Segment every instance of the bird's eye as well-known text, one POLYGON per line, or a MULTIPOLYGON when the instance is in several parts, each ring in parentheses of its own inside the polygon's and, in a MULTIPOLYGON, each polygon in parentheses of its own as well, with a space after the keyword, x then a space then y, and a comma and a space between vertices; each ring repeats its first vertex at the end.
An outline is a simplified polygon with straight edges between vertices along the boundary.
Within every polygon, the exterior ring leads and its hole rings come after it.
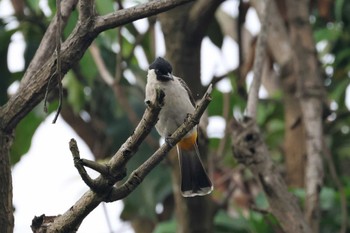
POLYGON ((160 75, 160 73, 161 73, 159 69, 155 69, 155 73, 158 75, 160 75))

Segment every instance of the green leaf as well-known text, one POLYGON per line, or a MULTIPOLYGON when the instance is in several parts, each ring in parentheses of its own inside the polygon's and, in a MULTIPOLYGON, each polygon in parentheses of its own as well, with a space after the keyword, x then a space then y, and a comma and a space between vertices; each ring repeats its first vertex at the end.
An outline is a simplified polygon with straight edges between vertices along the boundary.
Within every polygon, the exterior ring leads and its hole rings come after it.
POLYGON ((229 233, 233 232, 238 233, 245 233, 249 232, 249 225, 246 219, 241 216, 241 215, 237 218, 232 218, 224 211, 220 210, 216 215, 214 221, 214 232, 217 233, 229 233))
POLYGON ((114 3, 115 5, 114 1, 109 0, 106 0, 102 1, 96 1, 96 6, 97 10, 100 15, 104 15, 108 13, 114 12, 114 3))
POLYGON ((11 148, 11 163, 14 164, 18 162, 20 160, 21 156, 28 152, 29 149, 31 145, 32 138, 37 128, 44 119, 41 108, 39 106, 34 109, 34 110, 27 114, 27 116, 23 118, 17 126, 15 132, 15 136, 13 144, 11 148))
POLYGON ((7 90, 10 85, 14 80, 12 79, 11 74, 8 68, 7 63, 7 59, 8 49, 11 39, 11 37, 15 31, 16 30, 6 31, 4 27, 4 26, 1 21, 0 32, 0 60, 3 62, 0 62, 0 72, 1 76, 0 81, 0 106, 6 103, 8 99, 7 90))
POLYGON ((68 103, 72 106, 74 113, 78 113, 83 109, 85 102, 84 88, 80 82, 75 78, 74 74, 71 71, 66 74, 66 76, 64 80, 64 86, 66 87, 68 95, 68 103))
POLYGON ((337 28, 339 27, 336 27, 332 28, 322 28, 315 31, 314 30, 314 35, 316 42, 319 42, 324 40, 329 41, 336 41, 341 35, 342 31, 337 28))
POLYGON ((175 220, 173 219, 168 221, 167 221, 157 224, 155 229, 154 229, 153 233, 172 233, 176 232, 177 225, 175 220))
POLYGON ((336 193, 334 189, 327 187, 323 187, 320 194, 320 203, 322 210, 329 210, 335 206, 336 204, 336 193))

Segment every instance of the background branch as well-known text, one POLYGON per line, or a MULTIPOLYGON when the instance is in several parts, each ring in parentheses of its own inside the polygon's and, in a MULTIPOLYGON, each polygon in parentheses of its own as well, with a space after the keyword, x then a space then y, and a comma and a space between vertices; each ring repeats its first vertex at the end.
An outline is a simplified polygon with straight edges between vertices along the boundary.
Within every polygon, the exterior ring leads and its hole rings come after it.
POLYGON ((268 9, 269 11, 269 2, 272 0, 265 0, 264 14, 262 22, 261 30, 258 37, 257 44, 255 52, 255 57, 253 69, 254 75, 253 81, 249 90, 247 106, 246 115, 254 119, 256 118, 257 111, 257 107, 262 76, 263 70, 264 60, 266 56, 267 34, 268 28, 267 21, 268 23, 269 14, 268 9))
POLYGON ((243 164, 250 169, 265 194, 270 206, 271 213, 277 218, 284 231, 288 233, 296 233, 300 232, 307 233, 312 232, 304 219, 303 215, 295 197, 290 193, 283 179, 273 164, 266 145, 263 140, 255 121, 257 108, 259 88, 261 83, 261 78, 264 58, 266 53, 267 24, 269 4, 270 0, 265 0, 264 14, 262 22, 262 28, 258 39, 254 64, 254 77, 252 85, 249 91, 247 106, 247 117, 241 122, 236 121, 234 117, 231 125, 232 133, 232 143, 234 156, 238 162, 243 164))

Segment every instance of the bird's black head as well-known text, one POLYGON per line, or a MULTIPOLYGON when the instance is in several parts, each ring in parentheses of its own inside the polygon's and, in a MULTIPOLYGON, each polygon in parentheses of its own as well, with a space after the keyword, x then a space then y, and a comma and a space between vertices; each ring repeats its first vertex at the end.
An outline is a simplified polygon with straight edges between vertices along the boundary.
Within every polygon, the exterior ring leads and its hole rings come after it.
POLYGON ((172 74, 172 67, 168 61, 161 57, 159 57, 149 66, 149 70, 151 70, 153 69, 159 81, 167 81, 174 80, 172 74))

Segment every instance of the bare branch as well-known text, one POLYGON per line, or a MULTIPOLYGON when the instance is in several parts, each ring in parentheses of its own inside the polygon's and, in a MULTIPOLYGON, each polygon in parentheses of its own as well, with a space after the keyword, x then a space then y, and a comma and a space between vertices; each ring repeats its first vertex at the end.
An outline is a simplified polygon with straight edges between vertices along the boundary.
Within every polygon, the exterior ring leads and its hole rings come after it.
MULTIPOLYGON (((106 16, 102 16, 90 18, 85 21, 79 21, 77 25, 67 40, 62 45, 61 55, 62 65, 61 73, 65 74, 75 63, 81 59, 86 50, 99 33, 110 28, 119 26, 141 18, 150 16, 170 9, 193 0, 163 0, 161 1, 153 1, 130 8, 121 10, 106 16)), ((1 108, 0 115, 0 128, 6 132, 10 132, 26 114, 30 111, 43 99, 48 80, 53 76, 53 79, 49 86, 50 90, 57 86, 57 81, 55 72, 56 70, 55 56, 45 58, 46 63, 42 63, 41 66, 35 66, 31 73, 26 73, 22 81, 19 91, 9 99, 9 101, 1 108)))
MULTIPOLYGON (((165 144, 144 163, 136 170, 132 174, 126 182, 120 188, 112 188, 116 181, 113 177, 121 173, 126 164, 138 148, 157 121, 157 117, 163 103, 164 93, 158 90, 156 99, 152 101, 147 108, 142 119, 134 132, 121 147, 118 151, 107 164, 110 168, 108 177, 104 176, 100 176, 93 181, 98 184, 99 192, 87 191, 66 213, 57 217, 52 225, 50 225, 47 231, 49 233, 70 232, 76 229, 87 215, 103 201, 111 201, 122 198, 128 195, 159 162, 164 158, 166 153, 190 130, 198 123, 201 116, 207 107, 211 99, 209 95, 211 91, 211 86, 207 93, 204 97, 192 116, 187 119, 172 135, 173 139, 174 145, 165 144)), ((78 158, 77 148, 73 148, 74 156, 78 158)))
POLYGON ((264 60, 266 56, 267 35, 268 27, 267 23, 269 15, 268 13, 269 5, 270 0, 265 0, 265 7, 261 30, 259 34, 256 48, 256 52, 254 63, 254 78, 249 91, 247 104, 246 115, 254 119, 256 118, 257 107, 262 76, 263 70, 264 60))
POLYGON ((134 7, 119 10, 113 13, 103 16, 97 17, 93 30, 98 33, 105 30, 123 25, 133 21, 153 15, 169 10, 177 6, 193 1, 194 0, 160 0, 158 1, 151 1, 147 3, 138 5, 134 7))
POLYGON ((95 44, 96 43, 92 43, 89 49, 93 58, 94 61, 101 76, 101 77, 106 84, 111 87, 112 86, 114 82, 114 78, 113 77, 110 73, 105 65, 104 60, 103 62, 102 57, 98 48, 95 44))
MULTIPOLYGON (((140 145, 157 121, 160 110, 163 103, 164 93, 160 91, 153 102, 153 104, 146 109, 143 117, 135 131, 121 147, 109 162, 107 165, 110 169, 108 175, 101 175, 94 180, 93 180, 95 191, 89 190, 68 210, 62 215, 57 217, 52 225, 47 230, 48 233, 71 232, 76 230, 86 216, 103 201, 109 194, 113 186, 120 176, 125 171, 124 167, 127 162, 137 150, 139 145, 140 145)), ((79 153, 75 143, 70 143, 70 144, 75 160, 80 160, 79 153)))
POLYGON ((128 179, 124 184, 119 187, 113 189, 110 195, 106 201, 110 202, 122 199, 131 193, 143 180, 153 168, 157 165, 165 158, 168 153, 194 126, 198 124, 200 119, 211 100, 210 94, 212 87, 210 86, 196 108, 194 113, 190 116, 185 121, 170 137, 172 140, 172 144, 165 143, 147 160, 134 171, 132 173, 128 179))
POLYGON ((78 171, 81 177, 87 186, 92 190, 97 190, 98 184, 89 176, 84 167, 80 162, 80 154, 77 145, 76 141, 73 139, 71 139, 70 143, 69 141, 69 146, 74 160, 74 164, 78 171))
MULTIPOLYGON (((40 45, 29 65, 23 78, 21 81, 21 85, 22 85, 32 78, 39 68, 45 64, 45 63, 55 51, 55 43, 51 42, 55 40, 58 22, 55 16, 53 20, 50 24, 46 31, 44 36, 41 41, 40 45)), ((62 6, 61 7, 61 11, 62 21, 60 26, 62 31, 65 26, 72 12, 75 8, 79 0, 65 0, 64 2, 60 1, 62 6)))

